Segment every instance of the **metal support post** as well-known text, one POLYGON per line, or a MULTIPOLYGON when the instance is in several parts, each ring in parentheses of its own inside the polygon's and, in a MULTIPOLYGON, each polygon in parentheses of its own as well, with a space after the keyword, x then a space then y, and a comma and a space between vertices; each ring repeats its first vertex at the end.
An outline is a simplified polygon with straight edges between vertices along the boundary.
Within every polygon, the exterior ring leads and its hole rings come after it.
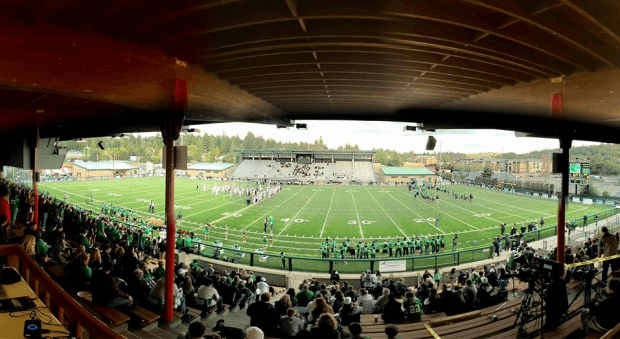
POLYGON ((559 167, 561 170, 561 195, 558 204, 558 208, 557 240, 557 261, 564 265, 565 261, 565 237, 566 205, 568 197, 569 183, 569 151, 571 147, 572 140, 568 139, 560 139, 560 146, 562 150, 562 155, 559 161, 559 167))
POLYGON ((32 150, 32 158, 33 192, 33 223, 37 229, 38 223, 39 204, 37 182, 36 178, 37 176, 38 154, 40 139, 39 126, 35 126, 35 142, 34 147, 32 150))

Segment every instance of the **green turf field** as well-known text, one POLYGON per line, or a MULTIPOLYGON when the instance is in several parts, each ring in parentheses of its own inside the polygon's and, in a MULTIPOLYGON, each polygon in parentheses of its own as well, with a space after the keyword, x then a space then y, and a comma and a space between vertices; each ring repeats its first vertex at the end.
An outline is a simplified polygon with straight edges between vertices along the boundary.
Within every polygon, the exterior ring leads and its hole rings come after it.
MULTIPOLYGON (((184 217, 181 228, 194 231, 202 240, 205 221, 215 222, 217 229, 211 231, 210 242, 216 239, 224 240, 223 227, 226 223, 230 227, 228 241, 222 241, 226 247, 241 243, 241 230, 245 225, 248 230, 248 243, 243 245, 242 249, 252 251, 262 246, 264 217, 274 216, 275 245, 267 251, 278 254, 282 249, 289 255, 320 257, 319 244, 327 237, 347 237, 369 241, 379 238, 419 235, 431 237, 445 235, 447 251, 451 248, 451 240, 455 232, 459 234, 460 242, 459 249, 490 245, 492 237, 499 234, 499 222, 523 224, 544 217, 547 226, 556 224, 557 201, 522 196, 463 186, 447 186, 455 191, 475 194, 473 202, 466 201, 441 193, 439 203, 430 203, 420 198, 415 199, 406 187, 379 187, 285 186, 282 192, 255 205, 246 206, 245 196, 241 198, 224 194, 217 196, 201 190, 205 181, 200 181, 200 189, 196 191, 196 179, 177 179, 175 191, 175 214, 182 212, 184 217), (435 228, 435 217, 440 213, 440 228, 435 228)), ((135 210, 141 216, 148 216, 148 201, 153 200, 156 205, 155 217, 163 219, 164 199, 164 177, 98 181, 41 184, 41 188, 60 198, 69 193, 71 203, 97 211, 103 201, 135 210), (92 195, 94 203, 85 204, 86 198, 92 195)), ((580 218, 585 214, 597 213, 609 208, 602 206, 570 204, 567 213, 567 219, 580 218)), ((222 185, 222 182, 212 181, 209 185, 222 185)))

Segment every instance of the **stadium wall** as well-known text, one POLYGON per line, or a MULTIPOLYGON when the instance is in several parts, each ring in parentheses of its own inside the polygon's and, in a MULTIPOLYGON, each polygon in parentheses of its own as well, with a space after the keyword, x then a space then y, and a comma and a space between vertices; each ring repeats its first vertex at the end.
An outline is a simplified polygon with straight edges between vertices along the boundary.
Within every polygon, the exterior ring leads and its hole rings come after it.
POLYGON ((218 171, 196 170, 188 170, 187 169, 186 174, 191 177, 205 178, 209 177, 216 178, 227 178, 231 175, 235 168, 236 167, 231 167, 227 169, 222 171, 218 171))
POLYGON ((413 179, 419 181, 434 182, 435 175, 414 175, 398 176, 394 176, 386 175, 381 171, 379 171, 380 181, 386 183, 409 183, 413 179))

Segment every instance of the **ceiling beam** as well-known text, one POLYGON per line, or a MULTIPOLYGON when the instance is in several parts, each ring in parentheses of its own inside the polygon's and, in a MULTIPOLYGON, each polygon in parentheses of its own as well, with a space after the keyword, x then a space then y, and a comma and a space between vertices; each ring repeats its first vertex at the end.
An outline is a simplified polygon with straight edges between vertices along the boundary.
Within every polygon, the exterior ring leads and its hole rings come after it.
MULTIPOLYGON (((349 63, 321 62, 321 71, 325 72, 354 71, 367 71, 388 70, 388 73, 395 72, 402 72, 413 77, 421 76, 422 72, 470 79, 492 83, 500 85, 512 85, 517 84, 518 80, 488 74, 447 67, 440 67, 432 68, 428 65, 413 65, 409 67, 397 65, 378 63, 349 63)), ((225 79, 232 79, 241 77, 254 76, 265 74, 279 73, 291 71, 302 71, 314 69, 315 63, 289 63, 291 64, 257 66, 238 69, 234 69, 217 72, 219 77, 225 79)))
POLYGON ((537 28, 565 41, 580 50, 616 69, 620 71, 620 59, 615 51, 611 48, 599 42, 596 37, 581 29, 574 27, 563 22, 556 18, 552 19, 548 18, 544 21, 540 20, 533 15, 527 13, 519 6, 515 3, 506 1, 470 0, 461 0, 471 4, 495 11, 537 28))
MULTIPOLYGON (((592 64, 591 57, 586 56, 585 52, 578 52, 566 53, 570 46, 552 37, 548 39, 545 33, 539 31, 539 35, 534 34, 534 31, 523 32, 514 30, 510 31, 498 30, 482 12, 461 7, 457 12, 451 7, 445 4, 435 2, 413 1, 412 0, 405 2, 398 2, 390 3, 384 14, 392 16, 422 19, 434 22, 440 22, 449 23, 453 25, 477 30, 481 32, 488 33, 496 37, 520 44, 525 47, 545 53, 557 59, 570 64, 575 67, 583 71, 592 71, 596 68, 592 64)), ((479 43, 473 43, 474 47, 479 43)))
POLYGON ((620 44, 620 22, 618 19, 620 16, 620 5, 618 1, 612 0, 559 0, 559 1, 590 21, 611 36, 615 40, 620 44))

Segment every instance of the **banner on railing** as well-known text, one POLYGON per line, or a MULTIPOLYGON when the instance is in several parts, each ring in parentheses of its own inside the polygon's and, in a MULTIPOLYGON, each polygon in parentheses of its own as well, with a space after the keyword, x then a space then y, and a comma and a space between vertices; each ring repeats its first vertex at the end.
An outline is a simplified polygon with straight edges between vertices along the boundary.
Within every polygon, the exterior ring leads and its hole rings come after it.
POLYGON ((607 200, 605 203, 605 205, 613 207, 616 206, 616 202, 612 200, 607 200))
POLYGON ((582 202, 584 204, 592 205, 593 204, 593 200, 589 198, 584 198, 582 202))
POLYGON ((406 260, 395 260, 393 261, 379 261, 379 271, 384 272, 401 272, 406 271, 406 260))

